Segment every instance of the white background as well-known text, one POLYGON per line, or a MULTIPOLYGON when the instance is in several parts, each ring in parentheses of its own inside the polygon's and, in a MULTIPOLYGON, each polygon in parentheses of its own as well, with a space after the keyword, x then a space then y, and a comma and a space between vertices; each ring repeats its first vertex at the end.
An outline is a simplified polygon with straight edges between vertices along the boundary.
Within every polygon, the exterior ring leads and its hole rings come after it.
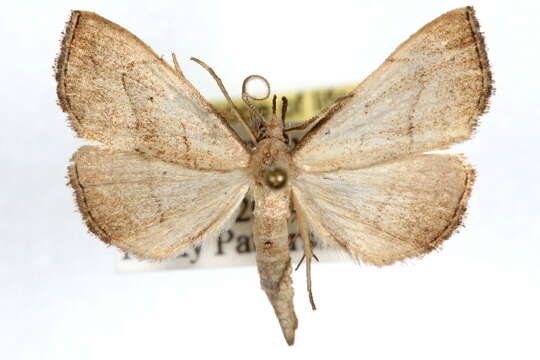
POLYGON ((69 9, 92 10, 131 30, 161 54, 176 52, 187 77, 210 99, 221 98, 218 89, 205 71, 187 60, 192 55, 211 63, 233 95, 238 95, 243 77, 255 72, 267 76, 276 91, 282 91, 359 82, 380 64, 398 44, 430 20, 451 9, 469 4, 461 1, 381 1, 267 2, 147 1, 115 2, 111 1, 4 1, 0 13, 0 170, 0 359, 189 359, 198 358, 273 359, 496 359, 540 359, 540 210, 539 117, 540 9, 537 1, 484 1, 474 3, 486 40, 497 90, 474 139, 451 150, 466 153, 479 172, 464 229, 445 244, 442 250, 418 260, 382 269, 352 264, 314 264, 314 289, 319 311, 311 312, 306 295, 303 272, 295 273, 296 305, 299 322, 295 347, 287 347, 270 306, 259 286, 255 267, 127 274, 114 272, 115 249, 109 248, 88 234, 75 208, 65 177, 69 157, 83 142, 75 138, 57 104, 52 67, 69 9))

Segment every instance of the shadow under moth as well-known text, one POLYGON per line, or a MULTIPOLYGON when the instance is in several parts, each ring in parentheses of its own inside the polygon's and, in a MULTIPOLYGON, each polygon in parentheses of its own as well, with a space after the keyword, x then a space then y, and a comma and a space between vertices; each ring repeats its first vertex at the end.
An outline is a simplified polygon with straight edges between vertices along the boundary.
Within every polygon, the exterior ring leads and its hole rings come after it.
POLYGON ((80 211, 90 231, 105 242, 144 259, 165 260, 218 235, 230 226, 244 197, 249 191, 255 202, 253 232, 260 283, 272 305, 287 343, 292 346, 298 322, 294 311, 288 226, 293 211, 303 240, 308 292, 312 308, 316 309, 311 292, 311 266, 313 255, 309 233, 313 233, 322 243, 339 247, 360 262, 381 266, 428 253, 438 247, 461 223, 476 173, 461 155, 425 153, 470 139, 477 125, 478 117, 485 112, 493 85, 484 43, 472 6, 447 12, 419 30, 393 52, 381 66, 351 92, 299 127, 286 123, 287 98, 273 98, 272 112, 266 117, 259 112, 246 85, 254 78, 264 82, 269 98, 271 89, 264 77, 253 74, 244 80, 242 98, 252 114, 247 122, 234 105, 216 73, 202 61, 192 58, 212 74, 250 140, 244 143, 220 113, 185 78, 174 55, 172 67, 129 31, 92 12, 73 11, 68 21, 56 67, 57 90, 60 108, 69 115, 69 123, 78 137, 101 144, 81 147, 72 157, 68 176, 80 211), (309 129, 295 147, 289 141, 290 133, 309 129))

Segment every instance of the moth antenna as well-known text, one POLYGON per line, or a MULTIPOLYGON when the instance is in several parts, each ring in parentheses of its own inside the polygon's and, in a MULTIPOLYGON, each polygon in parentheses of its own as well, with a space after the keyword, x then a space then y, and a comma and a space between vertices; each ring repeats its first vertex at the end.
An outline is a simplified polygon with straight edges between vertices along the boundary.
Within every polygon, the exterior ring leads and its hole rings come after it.
POLYGON ((283 124, 283 128, 285 128, 285 121, 288 105, 288 99, 284 96, 281 98, 282 102, 281 116, 283 124))
POLYGON ((207 70, 214 79, 218 85, 224 96, 231 107, 236 118, 240 122, 247 132, 251 140, 254 144, 258 143, 256 137, 252 129, 249 125, 241 115, 240 112, 232 100, 225 88, 221 79, 217 75, 212 68, 202 61, 194 57, 192 57, 189 59, 195 62, 202 66, 206 70, 207 70))
POLYGON ((270 91, 271 91, 269 83, 266 78, 260 75, 250 75, 244 79, 242 86, 242 99, 246 105, 254 115, 259 123, 264 123, 264 118, 263 116, 251 101, 252 100, 266 100, 270 95, 270 91), (258 98, 249 94, 247 90, 247 84, 254 79, 258 79, 262 80, 265 84, 267 89, 267 93, 264 97, 258 98))
POLYGON ((184 76, 183 72, 182 72, 178 62, 176 56, 174 52, 172 52, 172 57, 175 69, 180 76, 184 77, 184 76))

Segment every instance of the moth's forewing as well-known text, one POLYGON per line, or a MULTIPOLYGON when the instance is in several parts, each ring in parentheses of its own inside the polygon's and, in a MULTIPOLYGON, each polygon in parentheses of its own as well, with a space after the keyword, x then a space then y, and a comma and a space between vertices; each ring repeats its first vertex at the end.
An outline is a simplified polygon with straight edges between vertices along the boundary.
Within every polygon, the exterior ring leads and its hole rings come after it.
POLYGON ((63 110, 69 114, 70 124, 80 137, 126 150, 136 150, 148 156, 175 163, 192 169, 229 170, 246 167, 249 162, 249 152, 228 125, 182 75, 174 70, 160 58, 145 44, 127 30, 93 13, 74 11, 66 29, 60 55, 57 61, 58 98, 63 110))
POLYGON ((328 171, 340 169, 355 169, 417 153, 445 148, 452 144, 469 139, 477 125, 478 117, 485 111, 492 87, 491 74, 482 35, 471 6, 448 12, 428 24, 402 44, 388 57, 386 61, 351 93, 352 97, 340 108, 322 121, 304 137, 297 147, 293 158, 298 167, 306 171, 328 171))

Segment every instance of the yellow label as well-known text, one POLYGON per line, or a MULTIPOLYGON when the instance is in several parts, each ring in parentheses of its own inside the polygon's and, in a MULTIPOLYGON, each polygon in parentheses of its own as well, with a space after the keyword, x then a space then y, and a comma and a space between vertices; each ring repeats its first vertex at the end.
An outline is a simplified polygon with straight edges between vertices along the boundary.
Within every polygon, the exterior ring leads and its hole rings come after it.
MULTIPOLYGON (((303 122, 320 113, 320 111, 330 105, 338 98, 350 92, 355 87, 350 85, 348 86, 343 86, 303 91, 291 92, 283 94, 278 94, 278 113, 280 112, 281 104, 281 97, 284 96, 288 99, 288 107, 286 117, 286 122, 303 122)), ((215 108, 222 112, 229 122, 233 123, 237 121, 231 111, 230 105, 225 101, 211 103, 215 108)), ((263 101, 253 101, 254 104, 265 117, 270 113, 272 104, 271 98, 263 101)), ((244 118, 249 121, 250 115, 248 108, 240 99, 232 99, 244 118)))

